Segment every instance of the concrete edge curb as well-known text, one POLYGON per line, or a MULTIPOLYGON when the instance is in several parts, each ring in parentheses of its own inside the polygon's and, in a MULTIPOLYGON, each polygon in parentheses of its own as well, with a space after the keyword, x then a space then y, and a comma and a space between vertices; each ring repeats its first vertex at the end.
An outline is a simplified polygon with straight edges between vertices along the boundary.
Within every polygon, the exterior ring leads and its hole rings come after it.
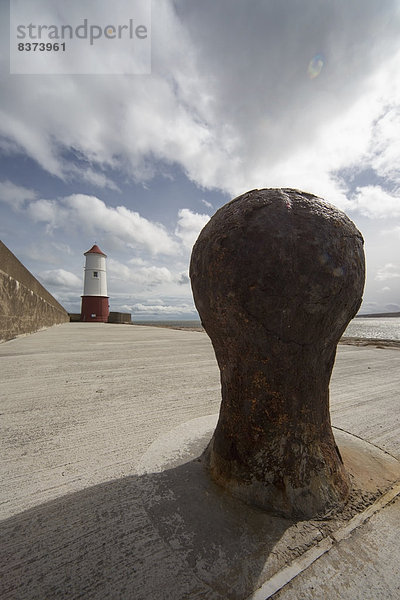
POLYGON ((336 544, 350 536, 352 532, 361 526, 376 513, 380 511, 400 494, 400 481, 398 481, 384 494, 365 510, 361 513, 354 516, 348 523, 307 551, 300 557, 276 573, 258 589, 244 600, 267 600, 305 570, 312 564, 331 549, 336 544))

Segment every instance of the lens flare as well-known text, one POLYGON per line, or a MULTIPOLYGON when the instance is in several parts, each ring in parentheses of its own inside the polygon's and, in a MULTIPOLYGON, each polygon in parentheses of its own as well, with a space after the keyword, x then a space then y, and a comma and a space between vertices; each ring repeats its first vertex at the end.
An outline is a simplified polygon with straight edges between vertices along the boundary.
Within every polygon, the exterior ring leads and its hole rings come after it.
POLYGON ((316 54, 310 61, 308 67, 307 72, 310 79, 313 79, 319 76, 323 68, 325 61, 324 56, 321 54, 316 54))

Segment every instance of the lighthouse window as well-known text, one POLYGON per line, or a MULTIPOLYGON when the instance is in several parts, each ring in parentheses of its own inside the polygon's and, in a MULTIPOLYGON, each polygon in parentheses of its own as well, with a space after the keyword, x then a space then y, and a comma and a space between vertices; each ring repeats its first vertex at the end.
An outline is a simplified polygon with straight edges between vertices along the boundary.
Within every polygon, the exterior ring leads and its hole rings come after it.
POLYGON ((96 271, 93 272, 93 277, 98 278, 98 272, 96 271))

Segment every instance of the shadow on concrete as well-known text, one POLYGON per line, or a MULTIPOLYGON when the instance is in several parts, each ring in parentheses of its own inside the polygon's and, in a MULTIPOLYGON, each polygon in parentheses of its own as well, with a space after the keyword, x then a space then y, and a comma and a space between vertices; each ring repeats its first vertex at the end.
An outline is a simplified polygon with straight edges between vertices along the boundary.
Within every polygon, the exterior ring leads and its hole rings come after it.
POLYGON ((345 432, 335 429, 335 437, 353 482, 353 491, 346 507, 333 520, 296 522, 278 517, 249 506, 232 497, 212 482, 205 469, 202 456, 184 463, 172 442, 193 456, 199 456, 209 438, 208 428, 211 421, 208 417, 194 420, 194 428, 202 433, 188 445, 182 437, 183 430, 193 433, 188 423, 174 430, 174 440, 170 440, 170 433, 156 441, 146 454, 139 467, 148 471, 156 456, 162 460, 164 470, 115 480, 58 498, 3 521, 0 530, 4 558, 0 567, 0 597, 4 600, 74 600, 80 598, 87 600, 243 600, 274 574, 368 506, 400 477, 398 461, 372 445, 345 432))
POLYGON ((269 515, 231 498, 209 480, 200 458, 180 466, 159 473, 134 476, 102 484, 57 499, 24 512, 3 522, 1 528, 5 551, 1 596, 3 600, 64 599, 129 599, 142 600, 243 599, 270 575, 318 537, 318 529, 311 523, 307 526, 269 515))

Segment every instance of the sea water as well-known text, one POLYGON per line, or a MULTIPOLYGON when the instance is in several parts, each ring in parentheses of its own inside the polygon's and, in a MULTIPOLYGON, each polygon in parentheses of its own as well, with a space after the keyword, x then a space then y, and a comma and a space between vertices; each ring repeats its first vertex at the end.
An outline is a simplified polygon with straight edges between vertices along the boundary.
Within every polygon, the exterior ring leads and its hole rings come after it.
POLYGON ((383 317, 375 318, 371 317, 365 318, 360 317, 352 320, 348 326, 344 334, 344 337, 355 337, 377 339, 396 340, 400 340, 400 317, 383 317))
MULTIPOLYGON (((394 317, 364 318, 360 317, 352 320, 344 333, 344 337, 354 337, 375 339, 400 340, 400 317, 394 317)), ((137 321, 136 324, 168 327, 191 328, 200 328, 202 323, 198 320, 184 320, 166 321, 137 321)))

